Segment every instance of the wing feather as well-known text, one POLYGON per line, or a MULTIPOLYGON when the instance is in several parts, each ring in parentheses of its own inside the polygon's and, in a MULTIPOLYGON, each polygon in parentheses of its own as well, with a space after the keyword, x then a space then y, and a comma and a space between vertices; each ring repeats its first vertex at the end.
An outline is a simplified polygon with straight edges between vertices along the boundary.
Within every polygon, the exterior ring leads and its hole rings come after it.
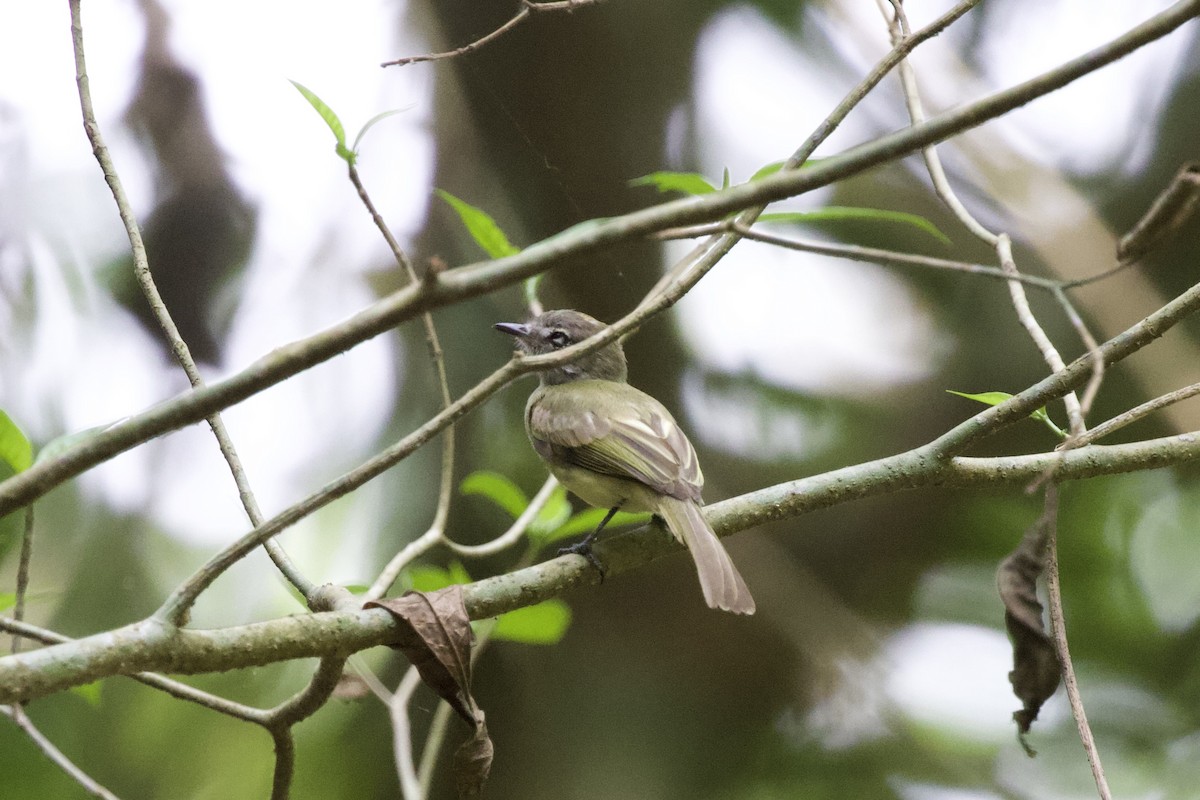
POLYGON ((527 425, 535 446, 540 452, 596 472, 642 483, 663 494, 699 502, 703 478, 694 449, 671 415, 657 400, 627 384, 605 381, 578 381, 537 390, 531 397, 527 411, 527 425), (603 394, 596 394, 595 383, 603 383, 603 394))

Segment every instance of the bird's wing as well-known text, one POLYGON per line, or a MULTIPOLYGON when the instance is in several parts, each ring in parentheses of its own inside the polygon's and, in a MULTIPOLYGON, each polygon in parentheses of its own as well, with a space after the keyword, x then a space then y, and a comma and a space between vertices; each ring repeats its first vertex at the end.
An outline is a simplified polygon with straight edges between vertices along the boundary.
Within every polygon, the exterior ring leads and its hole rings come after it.
POLYGON ((694 449, 669 412, 650 396, 626 384, 604 382, 604 407, 596 408, 593 393, 581 385, 591 382, 575 382, 556 386, 531 398, 527 419, 530 435, 539 450, 549 449, 554 456, 595 472, 642 483, 663 494, 699 502, 703 478, 694 449))

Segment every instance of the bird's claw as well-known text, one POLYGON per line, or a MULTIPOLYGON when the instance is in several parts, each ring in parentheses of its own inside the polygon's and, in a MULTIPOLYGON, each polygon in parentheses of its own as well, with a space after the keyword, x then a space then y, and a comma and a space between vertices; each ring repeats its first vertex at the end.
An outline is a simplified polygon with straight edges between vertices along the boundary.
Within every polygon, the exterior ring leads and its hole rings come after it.
POLYGON ((601 582, 605 580, 606 571, 593 551, 591 537, 589 537, 575 544, 563 547, 558 550, 559 555, 573 554, 581 556, 586 559, 591 566, 596 569, 599 574, 601 582))

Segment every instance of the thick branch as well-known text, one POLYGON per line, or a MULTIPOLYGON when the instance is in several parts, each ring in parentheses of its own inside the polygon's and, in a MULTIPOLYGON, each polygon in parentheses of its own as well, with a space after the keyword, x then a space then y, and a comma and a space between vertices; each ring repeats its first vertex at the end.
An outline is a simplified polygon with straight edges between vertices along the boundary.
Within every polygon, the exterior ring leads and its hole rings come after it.
MULTIPOLYGON (((258 666, 296 658, 342 655, 394 641, 394 622, 388 612, 376 609, 344 612, 323 612, 216 630, 178 630, 148 621, 28 653, 0 658, 0 703, 22 702, 105 677, 149 670, 191 674, 258 666)), ((1065 452, 994 458, 937 459, 921 449, 763 489, 707 507, 706 513, 716 531, 723 535, 849 501, 909 489, 934 486, 975 487, 1024 484, 1054 465, 1058 481, 1074 480, 1180 464, 1200 457, 1200 434, 1193 433, 1110 447, 1091 446, 1065 452)), ((568 555, 469 585, 465 591, 466 608, 473 619, 484 619, 560 595, 574 587, 599 581, 595 572, 582 557, 568 555)), ((609 577, 631 570, 680 549, 664 531, 656 535, 640 528, 596 545, 609 577)))

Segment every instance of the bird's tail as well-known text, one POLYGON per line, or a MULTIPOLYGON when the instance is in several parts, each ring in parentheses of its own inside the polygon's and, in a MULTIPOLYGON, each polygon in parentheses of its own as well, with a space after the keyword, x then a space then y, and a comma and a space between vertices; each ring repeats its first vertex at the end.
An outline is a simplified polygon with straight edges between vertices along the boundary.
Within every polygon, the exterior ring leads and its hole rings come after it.
POLYGON ((734 565, 729 555, 705 519, 700 508, 695 502, 665 496, 660 498, 656 510, 676 538, 686 546, 694 559, 705 600, 710 607, 741 614, 752 614, 755 610, 755 603, 742 577, 734 565))

